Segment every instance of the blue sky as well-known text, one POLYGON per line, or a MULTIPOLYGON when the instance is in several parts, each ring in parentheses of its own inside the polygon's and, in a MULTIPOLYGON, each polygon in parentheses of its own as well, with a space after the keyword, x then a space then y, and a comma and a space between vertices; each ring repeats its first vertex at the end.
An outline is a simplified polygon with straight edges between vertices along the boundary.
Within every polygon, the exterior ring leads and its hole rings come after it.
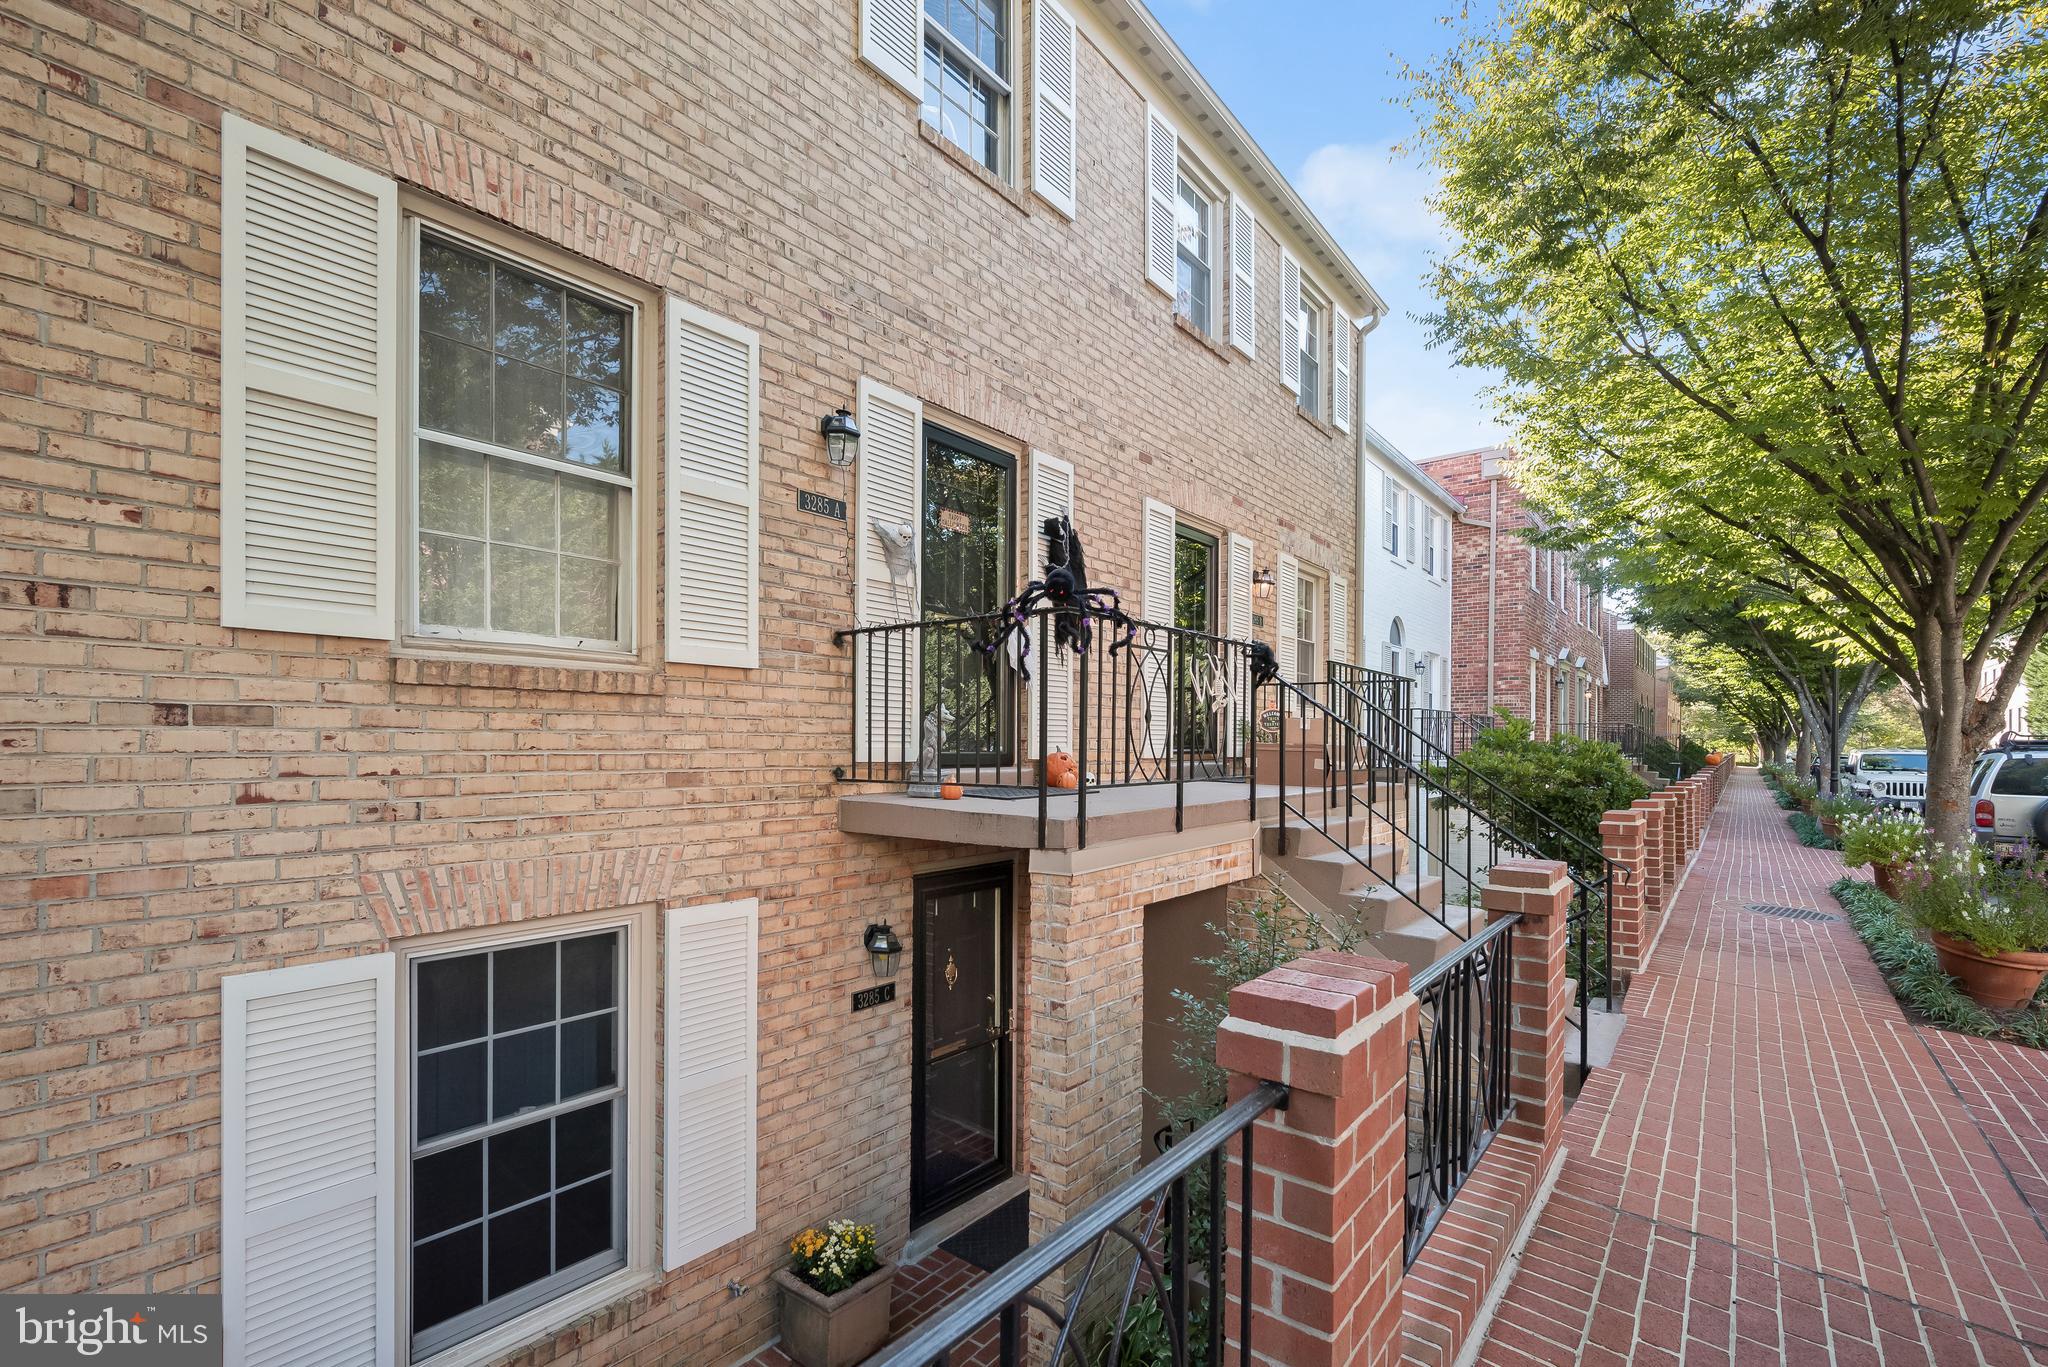
MULTIPOLYGON (((1453 42, 1454 30, 1441 20, 1469 8, 1452 0, 1148 0, 1154 13, 1389 303, 1392 312, 1367 341, 1366 418, 1412 457, 1421 458, 1499 441, 1505 433, 1477 395, 1485 376, 1453 366, 1443 352, 1429 350, 1412 315, 1429 311, 1431 298, 1422 278, 1429 255, 1443 246, 1442 230, 1423 205, 1432 177, 1414 158, 1394 156, 1395 145, 1412 140, 1413 118, 1398 102, 1406 90, 1400 64, 1423 65, 1453 42)), ((1491 13, 1491 4, 1475 0, 1471 14, 1491 13)))

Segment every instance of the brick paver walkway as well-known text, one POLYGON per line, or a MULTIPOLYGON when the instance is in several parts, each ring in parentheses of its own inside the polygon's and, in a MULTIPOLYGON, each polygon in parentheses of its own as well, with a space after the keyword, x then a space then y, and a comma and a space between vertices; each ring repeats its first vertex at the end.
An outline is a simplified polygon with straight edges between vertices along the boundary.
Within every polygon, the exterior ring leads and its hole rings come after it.
POLYGON ((1647 970, 1636 978, 1626 1005, 1630 1023, 1611 1067, 1594 1075, 1566 1123, 1567 1162, 1495 1318, 1480 1362, 1517 1367, 1571 1363, 2048 1363, 2048 1069, 2037 1052, 1919 1029, 1906 1019, 1846 922, 1798 922, 1746 911, 1757 902, 1839 911, 1827 888, 1843 871, 1838 855, 1799 847, 1759 778, 1745 771, 1731 785, 1647 970))

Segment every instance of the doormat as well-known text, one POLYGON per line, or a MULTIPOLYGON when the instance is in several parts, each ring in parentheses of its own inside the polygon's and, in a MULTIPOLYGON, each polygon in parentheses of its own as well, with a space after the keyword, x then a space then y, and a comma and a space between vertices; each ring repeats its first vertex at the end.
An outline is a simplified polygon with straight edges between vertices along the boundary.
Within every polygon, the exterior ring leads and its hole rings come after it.
POLYGON ((1816 922, 1834 922, 1841 918, 1827 912, 1812 908, 1773 904, 1750 904, 1744 909, 1752 913, 1790 920, 1816 922))
POLYGON ((941 1244, 943 1250, 985 1270, 993 1271, 1024 1251, 1028 1242, 1029 1191, 1018 1195, 941 1244))

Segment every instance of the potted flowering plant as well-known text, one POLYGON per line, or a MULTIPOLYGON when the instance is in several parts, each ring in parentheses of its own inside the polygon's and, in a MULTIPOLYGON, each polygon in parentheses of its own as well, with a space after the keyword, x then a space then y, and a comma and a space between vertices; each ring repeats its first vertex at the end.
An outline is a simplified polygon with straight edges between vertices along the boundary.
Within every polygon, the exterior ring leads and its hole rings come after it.
POLYGON ((2048 860, 1997 858, 1973 844, 1958 850, 1934 845, 1908 868, 1900 881, 1900 900, 1916 923, 1929 932, 1941 966, 1973 1000, 1986 1007, 2010 1009, 2029 1004, 2048 972, 2048 860))
POLYGON ((1816 798, 1811 809, 1819 822, 1822 832, 1831 839, 1840 839, 1841 823, 1849 817, 1873 811, 1872 804, 1862 799, 1845 794, 1837 794, 1816 798))
POLYGON ((802 1367, 852 1367, 873 1353, 888 1339, 894 1266, 880 1259, 874 1226, 843 1219, 803 1230, 790 1242, 791 1265, 776 1273, 783 1350, 802 1367))
POLYGON ((1917 817, 1903 810, 1872 810, 1849 815, 1840 822, 1840 837, 1845 864, 1870 864, 1877 888, 1888 896, 1898 898, 1900 871, 1922 854, 1926 839, 1925 828, 1917 817))

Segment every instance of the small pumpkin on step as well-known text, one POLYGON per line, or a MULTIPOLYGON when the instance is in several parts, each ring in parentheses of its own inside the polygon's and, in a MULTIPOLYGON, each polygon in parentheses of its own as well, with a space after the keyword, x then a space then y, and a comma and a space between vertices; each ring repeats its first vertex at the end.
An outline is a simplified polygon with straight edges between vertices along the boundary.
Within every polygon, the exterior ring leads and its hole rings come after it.
POLYGON ((1067 789, 1077 789, 1079 785, 1079 775, 1077 766, 1071 754, 1064 751, 1054 751, 1046 755, 1044 762, 1047 787, 1067 789))

